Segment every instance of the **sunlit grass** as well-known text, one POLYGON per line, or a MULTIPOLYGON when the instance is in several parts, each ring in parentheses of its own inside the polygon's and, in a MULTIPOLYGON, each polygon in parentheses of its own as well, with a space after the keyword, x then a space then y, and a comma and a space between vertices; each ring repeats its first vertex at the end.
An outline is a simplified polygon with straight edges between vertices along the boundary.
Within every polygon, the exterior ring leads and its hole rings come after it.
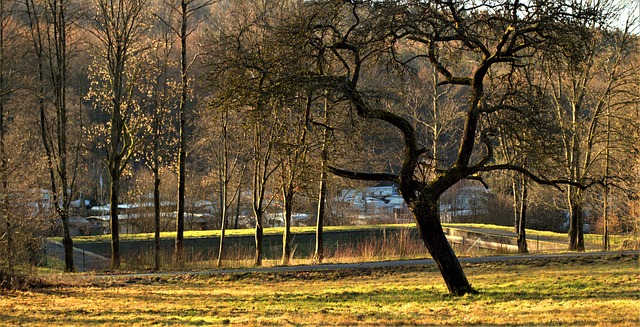
MULTIPOLYGON (((401 228, 415 228, 415 224, 411 223, 407 224, 389 224, 369 225, 347 226, 325 226, 324 230, 330 232, 337 231, 341 231, 345 232, 350 231, 401 228)), ((200 230, 198 231, 184 231, 184 237, 189 239, 216 237, 220 236, 220 230, 200 230)), ((497 230, 498 231, 513 231, 513 227, 487 224, 457 224, 443 224, 444 227, 449 227, 453 228, 466 226, 497 230)), ((561 241, 566 241, 567 237, 567 233, 560 233, 527 229, 527 232, 530 237, 537 236, 553 238, 557 239, 561 241)), ((105 235, 91 236, 82 236, 74 237, 74 242, 80 243, 87 242, 106 242, 110 241, 110 234, 105 235)), ((124 241, 143 240, 151 240, 155 237, 153 233, 141 233, 137 234, 121 234, 120 239, 124 241)), ((254 235, 254 229, 230 229, 226 231, 226 236, 250 236, 254 235)), ((584 234, 585 242, 593 244, 602 244, 602 234, 584 234)), ((620 246, 624 240, 630 239, 630 236, 624 235, 611 235, 611 244, 614 248, 620 246)), ((315 226, 309 226, 307 227, 291 227, 292 234, 315 233, 315 226)), ((278 235, 282 233, 282 228, 265 228, 264 235, 278 235)), ((177 233, 173 232, 164 232, 159 234, 162 239, 174 239, 177 233)), ((61 241, 61 237, 56 237, 52 240, 61 241)))
MULTIPOLYGON (((415 224, 385 224, 381 225, 338 226, 327 226, 322 229, 325 231, 345 231, 372 230, 388 228, 415 228, 415 224)), ((195 231, 185 231, 183 237, 193 239, 200 238, 219 237, 221 234, 220 230, 199 230, 195 231)), ((141 233, 137 234, 120 234, 120 240, 126 241, 137 240, 152 240, 154 237, 154 233, 141 233)), ((80 236, 74 237, 74 242, 82 243, 83 242, 110 241, 111 235, 105 234, 106 235, 88 236, 80 236)), ((253 236, 256 230, 252 229, 227 229, 225 235, 228 236, 253 236)), ((315 233, 316 228, 312 226, 306 227, 291 227, 292 234, 315 233)), ((282 234, 283 227, 264 228, 264 235, 277 235, 282 234)), ((161 232, 159 238, 166 239, 174 239, 177 233, 173 232, 161 232)), ((62 241, 61 237, 55 237, 51 240, 62 241)))
MULTIPOLYGON (((542 231, 530 229, 526 229, 527 237, 533 239, 537 236, 550 238, 562 242, 568 242, 568 238, 567 233, 560 233, 548 231, 542 231)), ((510 226, 504 226, 488 224, 467 223, 461 224, 443 224, 443 226, 452 228, 469 226, 467 227, 473 227, 496 230, 497 231, 512 231, 515 229, 510 226)), ((610 234, 610 245, 612 249, 616 250, 620 248, 625 240, 633 241, 638 238, 632 234, 624 235, 610 234)), ((585 243, 595 245, 601 245, 603 241, 603 236, 600 234, 591 233, 589 234, 584 234, 585 243)))
POLYGON ((143 326, 256 325, 481 325, 521 326, 525 325, 636 326, 640 324, 640 288, 638 282, 640 270, 636 256, 610 260, 586 258, 559 261, 551 260, 520 261, 516 263, 501 263, 466 265, 465 270, 472 283, 482 294, 460 297, 449 297, 439 274, 433 266, 395 269, 373 270, 368 269, 336 272, 239 274, 222 276, 202 276, 96 279, 76 274, 77 285, 24 292, 10 292, 0 295, 0 325, 28 324, 32 326, 75 325, 143 326))

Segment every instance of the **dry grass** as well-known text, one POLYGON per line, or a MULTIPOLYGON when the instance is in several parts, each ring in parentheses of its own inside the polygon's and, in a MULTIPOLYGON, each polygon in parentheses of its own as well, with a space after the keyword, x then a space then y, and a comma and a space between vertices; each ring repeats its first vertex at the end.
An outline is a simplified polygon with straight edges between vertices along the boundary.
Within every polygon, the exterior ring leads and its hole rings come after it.
POLYGON ((216 276, 195 276, 99 279, 84 275, 74 275, 72 280, 56 280, 63 286, 25 291, 4 292, 0 297, 0 325, 21 325, 40 326, 63 325, 156 326, 245 325, 505 325, 640 326, 640 290, 638 284, 640 269, 636 256, 618 256, 613 258, 585 258, 558 260, 538 260, 468 265, 464 267, 473 285, 482 292, 478 295, 458 297, 448 296, 439 274, 433 266, 389 269, 367 269, 306 273, 265 273, 216 276))
MULTIPOLYGON (((392 233, 383 233, 381 238, 368 238, 352 243, 343 244, 336 248, 326 248, 323 263, 354 263, 363 262, 430 258, 429 254, 421 240, 412 234, 412 229, 405 228, 392 233)), ((160 252, 161 269, 166 271, 185 270, 204 270, 216 268, 217 248, 201 251, 194 251, 187 254, 188 259, 181 268, 174 266, 172 250, 165 249, 160 252)), ((236 244, 226 248, 222 268, 245 268, 253 266, 255 253, 252 247, 245 247, 236 244)), ((149 251, 137 251, 124 257, 120 272, 150 271, 154 265, 154 254, 149 251)), ((480 249, 469 242, 465 245, 456 244, 452 245, 459 257, 469 257, 502 254, 499 250, 480 249)), ((303 257, 295 256, 290 259, 289 265, 306 265, 315 263, 313 257, 303 257)), ((263 267, 269 267, 281 265, 281 256, 272 256, 263 259, 263 267)), ((396 227, 399 225, 385 225, 396 227)))

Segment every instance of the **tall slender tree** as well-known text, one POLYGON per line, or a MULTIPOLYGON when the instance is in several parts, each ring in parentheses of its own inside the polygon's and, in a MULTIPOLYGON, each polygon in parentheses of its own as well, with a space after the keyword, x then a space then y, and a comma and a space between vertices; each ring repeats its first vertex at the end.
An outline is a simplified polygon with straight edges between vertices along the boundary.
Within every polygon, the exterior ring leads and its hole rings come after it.
POLYGON ((73 252, 73 244, 69 229, 69 209, 71 200, 74 195, 74 191, 79 154, 79 142, 74 146, 71 142, 78 142, 82 139, 78 134, 81 128, 82 118, 78 119, 79 123, 73 128, 69 122, 71 112, 69 108, 68 99, 69 80, 72 73, 70 69, 70 59, 74 56, 73 49, 81 48, 78 42, 71 43, 67 36, 77 25, 81 13, 78 4, 71 1, 58 0, 42 2, 37 2, 33 0, 25 0, 32 43, 37 57, 38 102, 40 109, 40 122, 41 136, 47 160, 52 196, 57 215, 62 223, 64 249, 65 253, 65 271, 74 271, 73 252), (49 98, 55 113, 52 120, 46 110, 50 105, 49 98))
POLYGON ((283 115, 286 119, 283 140, 279 142, 279 152, 281 164, 280 173, 282 186, 283 204, 284 209, 283 216, 283 238, 282 242, 283 248, 281 263, 286 266, 292 257, 291 242, 291 221, 294 208, 294 203, 296 196, 304 181, 303 173, 307 167, 306 163, 309 149, 309 132, 311 121, 311 109, 313 105, 313 92, 307 92, 307 96, 297 96, 292 103, 283 107, 283 115))
POLYGON ((328 92, 324 92, 324 96, 322 108, 323 116, 323 120, 320 125, 322 129, 321 135, 320 154, 320 175, 319 180, 318 203, 316 218, 315 245, 313 261, 318 263, 322 263, 324 256, 324 251, 323 232, 326 214, 327 190, 327 184, 328 180, 327 175, 327 166, 329 159, 329 144, 331 137, 331 130, 329 118, 329 105, 328 92))
POLYGON ((177 210, 176 223, 176 233, 174 259, 175 264, 179 266, 183 265, 184 245, 184 223, 186 182, 185 177, 187 146, 187 129, 186 131, 189 88, 189 73, 190 63, 194 61, 188 53, 188 39, 195 30, 200 21, 194 17, 203 9, 215 3, 215 0, 167 0, 163 3, 172 9, 172 14, 165 18, 164 21, 176 34, 180 42, 180 99, 178 107, 178 154, 177 158, 178 178, 177 210))
POLYGON ((110 178, 110 202, 111 244, 112 255, 111 260, 111 268, 119 268, 121 261, 119 239, 120 226, 118 217, 120 186, 122 175, 134 153, 133 149, 136 140, 135 129, 131 124, 134 111, 139 108, 139 103, 136 98, 138 87, 137 83, 140 76, 140 55, 146 50, 141 39, 146 28, 147 0, 95 0, 97 12, 94 18, 95 24, 95 30, 91 30, 98 41, 96 45, 96 61, 93 68, 94 80, 89 96, 95 99, 96 106, 105 106, 109 112, 109 120, 107 134, 106 165, 110 178))

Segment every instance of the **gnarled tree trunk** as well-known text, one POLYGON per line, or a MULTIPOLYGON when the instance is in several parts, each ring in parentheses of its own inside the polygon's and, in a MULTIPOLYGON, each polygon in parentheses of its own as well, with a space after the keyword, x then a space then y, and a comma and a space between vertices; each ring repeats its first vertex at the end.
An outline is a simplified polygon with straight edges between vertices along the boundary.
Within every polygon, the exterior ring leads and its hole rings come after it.
POLYGON ((569 250, 583 252, 585 251, 583 228, 583 210, 581 200, 581 191, 577 187, 569 186, 570 189, 568 197, 569 201, 569 250))
POLYGON ((420 196, 413 205, 411 209, 415 217, 421 238, 435 262, 441 273, 450 293, 456 295, 463 295, 469 293, 478 293, 471 286, 467 279, 457 258, 444 233, 440 220, 439 213, 438 198, 433 196, 420 196))

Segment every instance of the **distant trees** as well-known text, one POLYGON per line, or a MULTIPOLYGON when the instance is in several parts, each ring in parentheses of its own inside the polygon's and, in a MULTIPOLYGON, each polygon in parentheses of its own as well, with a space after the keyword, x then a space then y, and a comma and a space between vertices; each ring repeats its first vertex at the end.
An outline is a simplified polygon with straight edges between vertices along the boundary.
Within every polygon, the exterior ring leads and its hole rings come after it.
MULTIPOLYGON (((571 37, 579 38, 582 42, 571 39, 566 39, 565 51, 558 51, 544 63, 543 69, 548 85, 549 95, 553 101, 561 134, 562 153, 560 159, 563 164, 564 173, 572 180, 584 183, 589 180, 601 180, 612 184, 616 178, 609 176, 612 160, 611 151, 619 146, 629 148, 612 138, 611 122, 621 116, 615 114, 629 101, 637 101, 637 93, 628 88, 629 82, 639 77, 637 68, 626 64, 626 59, 635 50, 637 43, 628 31, 634 24, 628 20, 624 31, 616 30, 613 26, 609 30, 598 28, 596 24, 612 24, 620 19, 618 15, 622 12, 611 3, 606 1, 601 3, 597 10, 613 16, 604 16, 605 21, 575 22, 574 26, 575 32, 571 37)), ((586 192, 575 185, 567 185, 566 200, 569 216, 569 250, 584 251, 584 215, 587 210, 585 202, 586 192)), ((605 191, 605 198, 609 191, 605 191)))
MULTIPOLYGON (((216 263, 218 267, 222 266, 225 253, 225 237, 228 228, 237 228, 237 217, 240 213, 236 211, 236 219, 234 225, 230 224, 233 210, 239 211, 242 203, 242 185, 247 183, 246 177, 250 162, 249 144, 250 130, 244 121, 244 116, 234 105, 227 102, 223 99, 214 99, 203 111, 207 112, 208 119, 199 120, 196 124, 194 148, 193 155, 201 158, 206 174, 200 181, 200 185, 210 196, 211 202, 217 204, 220 222, 219 226, 221 232, 216 263)), ((211 85, 218 85, 214 78, 211 85)))

